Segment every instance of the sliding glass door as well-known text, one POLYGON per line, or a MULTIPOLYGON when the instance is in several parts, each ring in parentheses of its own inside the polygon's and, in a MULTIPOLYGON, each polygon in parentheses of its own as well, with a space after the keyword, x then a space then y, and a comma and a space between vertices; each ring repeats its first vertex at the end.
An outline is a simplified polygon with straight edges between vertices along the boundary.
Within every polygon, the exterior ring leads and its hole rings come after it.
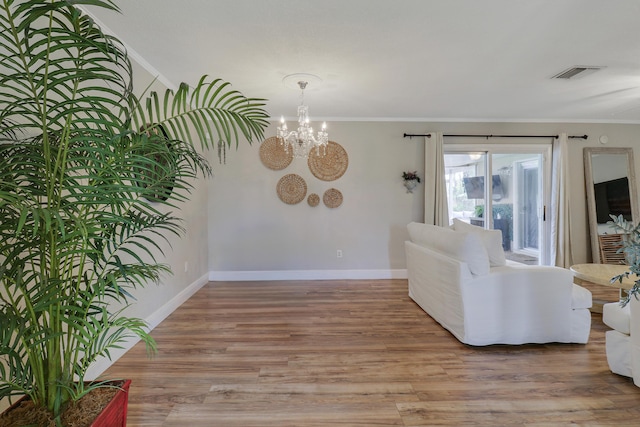
POLYGON ((452 144, 445 147, 445 165, 450 222, 454 218, 489 229, 502 230, 503 246, 508 259, 528 264, 540 264, 545 257, 547 230, 548 224, 545 220, 545 207, 548 203, 548 197, 550 185, 550 171, 549 167, 550 145, 498 145, 484 146, 480 152, 474 146, 452 144))

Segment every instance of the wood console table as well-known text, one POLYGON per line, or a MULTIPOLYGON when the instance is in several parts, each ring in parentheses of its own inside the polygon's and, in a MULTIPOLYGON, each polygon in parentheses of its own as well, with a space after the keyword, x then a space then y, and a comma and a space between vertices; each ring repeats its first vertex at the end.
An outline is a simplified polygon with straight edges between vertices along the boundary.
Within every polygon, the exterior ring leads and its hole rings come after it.
MULTIPOLYGON (((570 267, 574 275, 574 283, 581 285, 587 283, 616 288, 620 290, 620 296, 622 296, 622 289, 628 290, 634 285, 635 281, 633 278, 625 278, 621 283, 618 281, 611 283, 611 279, 616 276, 628 271, 628 265, 602 264, 597 264, 590 263, 586 264, 577 264, 570 267)), ((602 313, 602 304, 610 302, 593 298, 592 312, 602 313)))

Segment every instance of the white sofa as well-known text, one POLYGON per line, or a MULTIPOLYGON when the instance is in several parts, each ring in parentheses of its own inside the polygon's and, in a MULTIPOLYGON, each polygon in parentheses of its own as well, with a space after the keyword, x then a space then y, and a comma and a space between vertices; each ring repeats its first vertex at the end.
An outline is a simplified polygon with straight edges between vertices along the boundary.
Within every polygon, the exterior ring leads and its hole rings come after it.
POLYGON ((587 343, 591 324, 591 292, 573 283, 573 276, 569 270, 557 267, 524 265, 506 260, 501 244, 502 240, 500 230, 486 230, 456 220, 452 229, 413 222, 407 226, 411 240, 405 242, 409 295, 424 311, 462 342, 471 345, 543 343, 551 342, 572 343, 587 343))
POLYGON ((640 387, 640 302, 635 297, 631 297, 630 301, 624 308, 618 303, 608 303, 603 305, 603 322, 613 329, 605 333, 606 347, 606 355, 610 370, 614 373, 632 378, 635 385, 640 387))

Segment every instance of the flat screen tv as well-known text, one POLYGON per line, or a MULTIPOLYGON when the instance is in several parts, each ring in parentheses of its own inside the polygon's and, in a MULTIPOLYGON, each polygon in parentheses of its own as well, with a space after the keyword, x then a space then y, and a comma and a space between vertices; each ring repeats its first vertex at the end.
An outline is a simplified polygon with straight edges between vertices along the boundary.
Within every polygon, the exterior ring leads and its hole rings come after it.
POLYGON ((626 220, 631 221, 631 206, 629 194, 629 182, 627 177, 621 178, 594 184, 594 188, 597 222, 603 224, 611 220, 609 215, 613 215, 617 216, 622 215, 626 220))
MULTIPOLYGON (((484 176, 478 176, 472 177, 463 178, 463 182, 466 194, 468 199, 484 199, 484 176)), ((492 175, 492 189, 493 199, 501 199, 504 195, 504 190, 500 175, 492 175)))

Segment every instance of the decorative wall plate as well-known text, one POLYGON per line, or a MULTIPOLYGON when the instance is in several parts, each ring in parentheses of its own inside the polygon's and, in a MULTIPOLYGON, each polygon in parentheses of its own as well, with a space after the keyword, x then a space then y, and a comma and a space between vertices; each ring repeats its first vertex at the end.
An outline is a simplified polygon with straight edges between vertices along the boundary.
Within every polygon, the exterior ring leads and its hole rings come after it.
POLYGON ((300 176, 296 174, 289 174, 282 177, 277 184, 277 192, 279 197, 284 203, 291 204, 297 204, 305 198, 307 190, 307 186, 305 180, 300 176))
POLYGON ((317 207, 320 201, 319 195, 315 193, 313 193, 309 195, 307 199, 308 204, 312 207, 317 207))
POLYGON ((329 208, 336 208, 341 205, 343 201, 343 197, 342 193, 338 190, 334 188, 329 188, 331 189, 326 190, 323 196, 323 203, 329 208))
POLYGON ((289 166, 293 159, 293 150, 285 151, 284 145, 278 142, 276 137, 270 137, 262 142, 259 148, 259 153, 262 163, 268 168, 274 170, 281 170, 289 166))
POLYGON ((312 149, 308 158, 308 165, 310 170, 315 177, 324 181, 332 181, 341 177, 346 171, 348 167, 348 156, 346 150, 339 144, 333 141, 329 141, 326 150, 326 154, 322 155, 322 147, 321 150, 321 155, 318 155, 316 149, 312 149))

